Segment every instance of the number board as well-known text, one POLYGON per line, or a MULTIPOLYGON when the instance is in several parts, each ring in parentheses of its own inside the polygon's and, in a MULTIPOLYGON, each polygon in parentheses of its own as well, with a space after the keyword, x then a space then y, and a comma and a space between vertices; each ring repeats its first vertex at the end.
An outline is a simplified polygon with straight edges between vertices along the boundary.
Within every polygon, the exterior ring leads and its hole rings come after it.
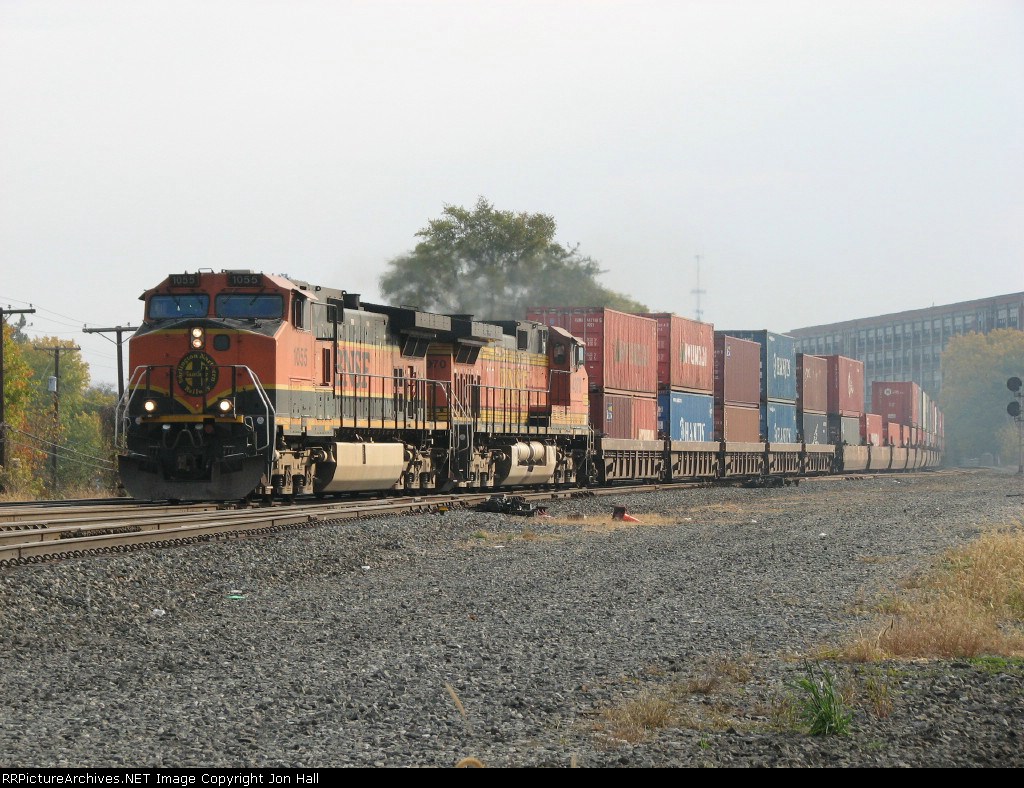
POLYGON ((168 278, 170 287, 197 287, 199 284, 199 273, 185 273, 183 274, 171 274, 168 278))
POLYGON ((263 278, 261 274, 233 272, 228 274, 227 283, 229 287, 259 287, 263 285, 263 278))

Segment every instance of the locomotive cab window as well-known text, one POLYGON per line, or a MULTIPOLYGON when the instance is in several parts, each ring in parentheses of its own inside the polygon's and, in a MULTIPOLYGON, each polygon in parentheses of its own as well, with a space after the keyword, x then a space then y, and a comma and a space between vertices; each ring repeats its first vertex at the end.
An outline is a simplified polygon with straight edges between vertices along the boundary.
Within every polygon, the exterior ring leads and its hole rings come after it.
POLYGON ((216 316, 224 318, 277 319, 283 318, 283 297, 278 294, 221 294, 216 296, 215 303, 216 316))
POLYGON ((306 327, 306 310, 307 302, 305 298, 295 295, 292 302, 291 319, 294 326, 301 329, 306 327))
POLYGON ((149 301, 148 310, 149 318, 154 320, 190 317, 205 317, 209 309, 209 296, 204 293, 187 293, 183 294, 160 294, 151 296, 149 301))

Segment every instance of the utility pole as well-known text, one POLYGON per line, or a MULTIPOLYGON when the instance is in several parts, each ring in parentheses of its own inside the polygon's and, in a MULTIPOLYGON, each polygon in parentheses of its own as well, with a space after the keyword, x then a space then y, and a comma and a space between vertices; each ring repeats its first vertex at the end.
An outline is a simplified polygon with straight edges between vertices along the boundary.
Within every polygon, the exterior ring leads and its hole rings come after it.
POLYGON ((696 271, 696 277, 697 287, 689 292, 696 297, 696 303, 695 316, 697 321, 701 321, 702 319, 703 312, 701 308, 701 295, 705 294, 706 291, 700 288, 700 268, 701 256, 699 254, 695 256, 697 268, 696 271))
POLYGON ((59 363, 61 350, 81 351, 79 346, 70 346, 62 347, 57 345, 52 347, 36 347, 54 353, 54 374, 49 387, 53 394, 54 404, 53 418, 54 428, 51 450, 52 493, 56 494, 57 488, 58 451, 59 441, 59 363))
POLYGON ((4 356, 4 330, 7 315, 14 314, 30 314, 35 312, 34 308, 24 309, 11 309, 9 305, 7 309, 0 308, 0 467, 6 467, 6 438, 5 403, 4 356))
POLYGON ((133 332, 138 329, 129 325, 125 327, 120 326, 105 328, 89 328, 83 327, 83 333, 116 333, 118 386, 118 401, 123 397, 124 389, 124 382, 122 352, 122 335, 126 332, 133 332))

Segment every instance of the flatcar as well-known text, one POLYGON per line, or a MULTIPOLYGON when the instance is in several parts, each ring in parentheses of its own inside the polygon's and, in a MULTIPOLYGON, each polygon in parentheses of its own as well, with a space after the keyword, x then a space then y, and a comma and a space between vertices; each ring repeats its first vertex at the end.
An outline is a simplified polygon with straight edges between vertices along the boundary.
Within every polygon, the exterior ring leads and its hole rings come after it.
POLYGON ((907 446, 858 446, 769 441, 681 440, 648 429, 624 436, 611 434, 596 423, 593 404, 613 401, 595 389, 588 372, 588 341, 564 327, 539 320, 480 321, 469 315, 450 315, 364 302, 358 295, 282 276, 243 270, 174 273, 143 294, 144 320, 128 343, 129 377, 117 408, 115 431, 120 479, 128 494, 139 500, 216 501, 393 491, 435 491, 605 485, 625 482, 784 478, 855 471, 916 469, 937 464, 941 453, 907 446))

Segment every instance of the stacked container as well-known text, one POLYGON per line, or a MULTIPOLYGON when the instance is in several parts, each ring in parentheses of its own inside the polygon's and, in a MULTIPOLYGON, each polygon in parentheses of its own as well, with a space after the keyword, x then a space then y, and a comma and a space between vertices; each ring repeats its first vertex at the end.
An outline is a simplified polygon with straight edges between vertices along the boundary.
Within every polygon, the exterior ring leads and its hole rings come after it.
POLYGON ((827 419, 828 366, 825 358, 801 353, 796 353, 797 365, 797 422, 801 432, 803 442, 810 444, 828 444, 827 419))
POLYGON ((653 319, 600 307, 554 307, 527 309, 526 318, 550 326, 562 327, 585 343, 585 365, 590 379, 590 418, 592 427, 599 436, 628 439, 653 440, 657 437, 657 404, 658 382, 657 323, 653 319))
POLYGON ((862 445, 861 418, 865 414, 864 399, 864 363, 858 360, 840 355, 824 356, 828 366, 828 422, 829 442, 835 444, 862 445))
POLYGON ((642 316, 652 319, 657 323, 658 395, 658 430, 661 437, 674 441, 694 441, 709 442, 715 440, 714 423, 714 329, 712 324, 700 322, 669 313, 647 313, 642 316))
POLYGON ((718 440, 736 442, 760 442, 760 348, 759 343, 729 335, 724 332, 714 331, 714 433, 718 440))
POLYGON ((886 424, 898 425, 900 434, 900 442, 896 445, 910 447, 913 443, 913 432, 911 428, 921 424, 921 387, 914 381, 873 381, 872 386, 872 408, 874 412, 879 413, 886 424))
POLYGON ((759 428, 762 439, 770 443, 794 443, 798 441, 797 410, 797 372, 795 340, 790 336, 765 330, 729 330, 718 332, 728 336, 758 343, 759 348, 759 390, 758 394, 759 428))

